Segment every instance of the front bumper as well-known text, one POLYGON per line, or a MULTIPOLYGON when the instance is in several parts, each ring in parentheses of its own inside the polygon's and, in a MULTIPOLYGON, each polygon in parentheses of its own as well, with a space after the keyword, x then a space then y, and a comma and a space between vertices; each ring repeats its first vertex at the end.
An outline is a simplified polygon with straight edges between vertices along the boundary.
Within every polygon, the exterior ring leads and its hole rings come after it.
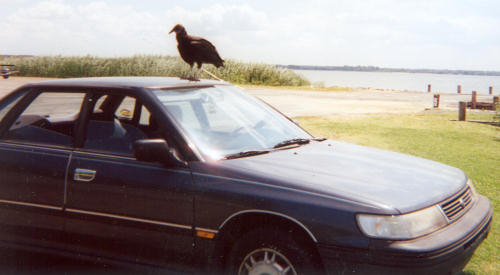
POLYGON ((489 200, 480 195, 472 208, 460 219, 440 230, 431 234, 410 241, 396 241, 372 240, 368 250, 322 245, 318 246, 327 274, 347 274, 351 273, 360 274, 452 274, 458 272, 467 264, 476 248, 487 236, 490 228, 493 212, 489 200))

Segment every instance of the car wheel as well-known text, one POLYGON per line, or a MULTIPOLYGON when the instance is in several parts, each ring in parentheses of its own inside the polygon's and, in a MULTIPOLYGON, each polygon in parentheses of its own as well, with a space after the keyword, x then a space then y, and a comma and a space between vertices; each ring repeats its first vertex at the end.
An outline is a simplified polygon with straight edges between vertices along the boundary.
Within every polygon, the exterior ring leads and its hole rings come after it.
POLYGON ((285 274, 289 275, 316 274, 320 273, 317 265, 315 266, 311 252, 305 247, 297 242, 290 233, 281 230, 263 229, 258 229, 246 234, 236 242, 231 251, 227 264, 227 274, 250 275, 266 275, 285 274))

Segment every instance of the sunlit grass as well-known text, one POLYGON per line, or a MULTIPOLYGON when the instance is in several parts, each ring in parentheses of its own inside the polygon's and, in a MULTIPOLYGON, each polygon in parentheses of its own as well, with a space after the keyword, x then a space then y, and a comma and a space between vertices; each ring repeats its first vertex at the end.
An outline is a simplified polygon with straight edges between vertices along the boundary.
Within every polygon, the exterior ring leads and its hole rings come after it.
MULTIPOLYGON (((58 56, 44 56, 28 58, 5 58, 3 62, 16 65, 16 70, 20 70, 20 76, 53 77, 61 78, 78 77, 123 76, 168 76, 173 77, 188 76, 190 68, 180 57, 146 55, 128 57, 106 58, 87 56, 68 57, 58 56)), ((218 69, 211 65, 204 65, 203 68, 220 78, 229 82, 239 84, 278 86, 305 86, 310 85, 308 80, 288 69, 278 68, 274 65, 259 63, 248 63, 231 60, 226 60, 225 66, 218 69)), ((211 78, 208 74, 201 72, 199 78, 211 78)))
MULTIPOLYGON (((302 126, 316 136, 320 136, 404 153, 438 161, 462 169, 468 176, 474 180, 478 192, 488 197, 493 205, 495 213, 499 213, 500 209, 500 127, 467 122, 450 121, 457 114, 433 114, 399 115, 390 115, 372 116, 352 119, 346 118, 333 119, 318 117, 302 117, 296 118, 302 126)), ((500 221, 494 217, 492 227, 489 236, 476 251, 471 261, 464 270, 464 274, 500 274, 500 221)), ((491 121, 493 115, 478 115, 470 114, 467 119, 487 120, 491 121)))

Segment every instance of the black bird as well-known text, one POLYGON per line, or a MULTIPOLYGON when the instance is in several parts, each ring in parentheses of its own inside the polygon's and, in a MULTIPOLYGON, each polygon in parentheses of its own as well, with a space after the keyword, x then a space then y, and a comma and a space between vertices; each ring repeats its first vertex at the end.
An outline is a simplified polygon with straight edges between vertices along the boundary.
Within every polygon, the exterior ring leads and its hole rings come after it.
POLYGON ((190 74, 188 79, 193 80, 198 80, 197 76, 201 68, 203 63, 212 64, 218 68, 219 67, 224 66, 224 61, 219 55, 214 45, 205 39, 199 37, 188 35, 183 25, 177 24, 169 33, 175 32, 178 45, 178 50, 183 60, 190 65, 191 69, 190 74), (196 76, 193 77, 194 62, 197 64, 197 69, 196 76))

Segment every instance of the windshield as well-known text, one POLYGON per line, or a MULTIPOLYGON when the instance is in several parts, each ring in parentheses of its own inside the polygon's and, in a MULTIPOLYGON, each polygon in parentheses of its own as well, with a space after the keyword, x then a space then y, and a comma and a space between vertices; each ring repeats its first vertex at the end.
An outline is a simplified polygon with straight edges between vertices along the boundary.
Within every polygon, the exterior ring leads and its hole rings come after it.
POLYGON ((232 154, 252 150, 262 150, 271 148, 278 143, 288 140, 298 138, 307 139, 312 137, 292 122, 262 102, 233 86, 217 86, 208 88, 194 88, 174 90, 153 90, 154 93, 160 101, 173 116, 202 154, 211 159, 220 159, 232 154))

